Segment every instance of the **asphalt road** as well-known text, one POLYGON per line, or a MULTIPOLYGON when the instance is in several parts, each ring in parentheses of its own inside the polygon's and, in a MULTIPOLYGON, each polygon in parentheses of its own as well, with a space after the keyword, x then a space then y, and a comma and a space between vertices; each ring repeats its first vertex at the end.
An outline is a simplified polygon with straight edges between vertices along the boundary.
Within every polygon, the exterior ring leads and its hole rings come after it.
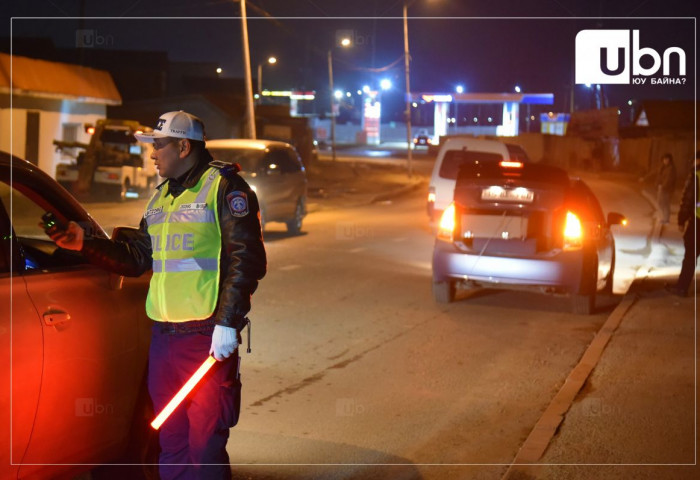
MULTIPOLYGON (((273 225, 265 235, 270 270, 254 297, 250 317, 253 321, 252 354, 242 353, 243 405, 241 422, 232 431, 228 447, 235 476, 256 479, 297 478, 449 478, 500 479, 531 429, 621 297, 599 298, 596 314, 589 316, 572 315, 568 298, 527 293, 486 290, 448 305, 435 305, 430 290, 430 262, 433 239, 424 214, 424 192, 420 191, 388 202, 347 209, 320 210, 306 217, 302 236, 291 237, 273 225)), ((602 199, 605 209, 626 212, 635 227, 618 235, 618 261, 632 276, 642 263, 649 205, 633 191, 608 180, 593 179, 591 183, 602 199)), ((136 223, 140 206, 136 203, 116 209, 108 204, 89 209, 104 225, 136 223)), ((618 289, 624 289, 624 280, 616 279, 618 289)))

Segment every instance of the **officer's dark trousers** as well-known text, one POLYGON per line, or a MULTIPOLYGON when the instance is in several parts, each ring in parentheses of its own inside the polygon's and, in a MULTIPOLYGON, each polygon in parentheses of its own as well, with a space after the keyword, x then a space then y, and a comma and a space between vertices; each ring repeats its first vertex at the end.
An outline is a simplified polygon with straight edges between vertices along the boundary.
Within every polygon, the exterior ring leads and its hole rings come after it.
MULTIPOLYGON (((237 420, 233 405, 235 397, 241 393, 235 386, 235 379, 238 366, 238 351, 228 359, 215 364, 199 385, 162 425, 160 431, 161 454, 159 460, 159 471, 161 480, 180 479, 198 479, 215 480, 232 478, 226 446, 229 435, 229 429, 237 420)), ((178 334, 162 333, 157 321, 153 328, 149 358, 149 369, 148 384, 155 411, 159 412, 197 369, 208 356, 211 343, 211 334, 197 333, 178 334)))
POLYGON ((700 236, 696 237, 695 228, 700 232, 700 219, 696 218, 695 223, 688 222, 683 238, 685 251, 680 274, 676 285, 679 290, 686 294, 691 283, 695 273, 696 268, 697 258, 700 253, 700 246, 698 240, 700 236))

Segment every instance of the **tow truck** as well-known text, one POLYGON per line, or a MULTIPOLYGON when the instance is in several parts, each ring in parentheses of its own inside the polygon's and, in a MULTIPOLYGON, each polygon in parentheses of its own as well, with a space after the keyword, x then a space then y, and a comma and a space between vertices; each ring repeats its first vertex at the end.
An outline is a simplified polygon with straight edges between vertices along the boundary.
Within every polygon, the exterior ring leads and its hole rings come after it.
POLYGON ((94 124, 85 124, 85 131, 91 135, 89 143, 73 142, 54 140, 55 149, 75 158, 72 162, 58 164, 56 170, 56 180, 76 197, 82 200, 100 199, 117 200, 121 201, 140 197, 147 194, 160 181, 153 162, 149 161, 151 147, 147 144, 137 141, 133 134, 152 130, 132 120, 100 119, 94 124))

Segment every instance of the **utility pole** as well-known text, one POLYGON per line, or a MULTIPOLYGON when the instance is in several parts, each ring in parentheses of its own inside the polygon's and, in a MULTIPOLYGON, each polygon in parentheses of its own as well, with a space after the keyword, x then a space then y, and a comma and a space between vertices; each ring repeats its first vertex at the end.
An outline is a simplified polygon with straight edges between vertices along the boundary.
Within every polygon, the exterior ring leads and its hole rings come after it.
POLYGON ((247 25, 246 4, 245 0, 241 0, 241 18, 242 26, 243 48, 244 67, 246 92, 246 107, 248 123, 248 134, 251 139, 256 139, 255 115, 254 110, 252 81, 248 34, 247 25))

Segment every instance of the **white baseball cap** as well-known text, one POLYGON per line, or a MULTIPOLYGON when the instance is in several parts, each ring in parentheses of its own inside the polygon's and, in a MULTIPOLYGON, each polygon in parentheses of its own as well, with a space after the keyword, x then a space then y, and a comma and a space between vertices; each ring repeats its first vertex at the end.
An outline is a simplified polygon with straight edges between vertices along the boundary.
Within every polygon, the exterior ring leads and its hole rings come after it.
POLYGON ((152 132, 140 133, 133 134, 140 141, 148 143, 153 143, 155 138, 163 138, 167 137, 189 139, 199 141, 205 141, 204 126, 202 121, 197 117, 183 111, 175 111, 162 114, 152 132))

